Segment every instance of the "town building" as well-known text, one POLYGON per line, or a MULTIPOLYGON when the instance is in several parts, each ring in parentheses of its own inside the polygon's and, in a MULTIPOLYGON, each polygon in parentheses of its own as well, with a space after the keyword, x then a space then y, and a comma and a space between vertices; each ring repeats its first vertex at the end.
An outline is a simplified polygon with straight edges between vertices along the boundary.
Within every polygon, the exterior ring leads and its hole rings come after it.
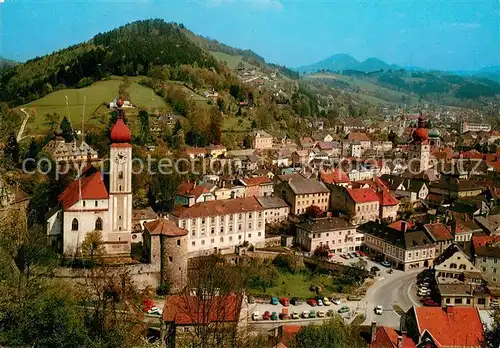
POLYGON ((468 132, 490 132, 492 128, 490 124, 486 124, 472 123, 465 121, 461 121, 460 124, 460 131, 462 134, 468 132))
MULTIPOLYGON (((102 173, 90 165, 85 168, 77 179, 72 182, 58 198, 60 204, 49 212, 47 222, 47 233, 51 242, 59 251, 68 256, 80 256, 81 246, 88 232, 101 231, 103 244, 108 255, 113 256, 119 255, 130 256, 131 247, 132 223, 132 156, 131 133, 124 121, 124 111, 118 107, 118 117, 110 132, 110 159, 109 182, 106 186, 102 173)), ((119 107, 122 101, 119 99, 119 107)))
POLYGON ((351 183, 349 178, 347 174, 341 170, 339 169, 334 169, 328 172, 322 171, 320 173, 320 179, 323 183, 329 187, 329 185, 336 185, 346 187, 348 187, 351 183))
POLYGON ((143 242, 143 237, 144 227, 145 223, 158 219, 158 215, 153 211, 151 207, 148 207, 143 209, 133 209, 132 214, 132 230, 131 243, 139 243, 143 242))
POLYGON ((274 186, 271 179, 266 176, 262 176, 258 177, 252 177, 240 179, 238 180, 245 189, 245 196, 247 197, 254 196, 258 197, 262 196, 264 197, 273 195, 274 191, 274 186))
POLYGON ((469 180, 456 179, 448 180, 442 180, 430 183, 429 186, 429 192, 435 194, 446 196, 452 198, 460 198, 477 196, 483 192, 484 188, 479 185, 473 181, 469 180))
POLYGON ((307 208, 313 205, 318 206, 321 210, 326 211, 328 210, 330 195, 330 190, 321 182, 313 178, 305 179, 307 178, 297 179, 291 179, 285 182, 281 193, 285 200, 291 206, 291 213, 297 215, 305 213, 307 208))
POLYGON ((60 165, 64 163, 70 163, 77 164, 81 163, 85 164, 91 162, 98 162, 99 160, 97 151, 92 148, 83 140, 75 140, 70 142, 66 142, 62 135, 64 134, 59 126, 54 133, 55 137, 46 144, 43 148, 43 152, 50 155, 52 159, 60 165))
POLYGON ((359 141, 355 141, 349 144, 349 156, 356 158, 360 158, 362 155, 362 151, 363 149, 361 144, 359 141))
POLYGON ((343 211, 345 213, 349 216, 350 220, 353 224, 361 224, 368 221, 374 221, 378 219, 380 215, 380 199, 376 192, 371 188, 362 188, 352 189, 348 187, 336 186, 331 186, 331 209, 343 211))
POLYGON ((23 190, 16 186, 7 185, 0 177, 0 220, 3 221, 10 213, 14 211, 19 212, 19 217, 24 219, 23 223, 27 223, 26 215, 29 202, 29 197, 23 190))
POLYGON ((390 193, 388 189, 382 189, 377 192, 379 199, 380 203, 379 204, 380 209, 379 216, 382 220, 389 222, 394 222, 397 218, 399 207, 399 201, 390 193))
POLYGON ((170 219, 174 221, 179 227, 189 231, 188 253, 190 257, 210 254, 214 252, 220 252, 225 253, 234 252, 236 246, 246 244, 263 247, 265 242, 265 222, 264 209, 254 196, 225 200, 217 200, 195 204, 190 207, 176 207, 170 215, 170 219))
POLYGON ((248 140, 251 147, 251 148, 256 149, 268 149, 272 148, 273 144, 273 137, 269 134, 266 132, 262 130, 257 130, 259 131, 254 131, 248 136, 248 140))
POLYGON ((428 139, 429 138, 424 117, 421 115, 418 120, 418 127, 412 134, 413 141, 409 144, 408 155, 408 170, 414 174, 419 173, 425 171, 429 169, 430 147, 428 139))
POLYGON ((210 145, 206 147, 207 154, 211 157, 214 158, 222 157, 226 156, 227 152, 227 148, 225 146, 218 144, 210 144, 210 145))
POLYGON ((475 266, 481 271, 485 279, 489 285, 496 287, 500 286, 500 236, 472 236, 472 248, 475 266))
POLYGON ((439 222, 426 224, 425 223, 424 228, 427 233, 436 246, 435 255, 439 255, 446 249, 454 242, 454 238, 451 233, 451 229, 446 225, 439 222))
POLYGON ((427 236, 424 231, 417 229, 409 230, 404 226, 402 232, 378 222, 368 222, 365 224, 358 226, 358 231, 366 236, 364 243, 368 250, 369 255, 377 259, 385 260, 391 263, 394 268, 400 269, 406 271, 418 268, 427 268, 431 266, 435 255, 435 246, 427 236))
POLYGON ((418 306, 413 306, 402 316, 400 329, 403 334, 413 338, 416 347, 432 347, 453 348, 457 347, 466 348, 479 348, 483 339, 484 331, 480 316, 478 310, 474 308, 447 306, 446 308, 418 306))
POLYGON ((364 238, 362 234, 358 232, 354 226, 344 219, 333 217, 324 217, 320 218, 310 219, 296 225, 296 242, 302 249, 309 252, 313 252, 319 247, 326 245, 332 252, 341 253, 349 252, 359 250, 364 238))
POLYGON ((191 206, 197 203, 206 202, 211 201, 216 199, 215 194, 205 187, 201 185, 198 185, 196 181, 191 182, 184 182, 180 184, 177 188, 176 193, 175 203, 179 205, 186 206, 191 206))
POLYGON ((273 196, 262 196, 257 198, 258 201, 264 209, 265 221, 266 224, 271 224, 283 221, 287 219, 290 213, 290 208, 288 204, 281 198, 273 196))
POLYGON ((395 175, 385 174, 380 177, 386 184, 387 186, 396 196, 409 198, 412 203, 418 200, 425 200, 429 193, 429 189, 427 185, 424 181, 411 179, 395 175))

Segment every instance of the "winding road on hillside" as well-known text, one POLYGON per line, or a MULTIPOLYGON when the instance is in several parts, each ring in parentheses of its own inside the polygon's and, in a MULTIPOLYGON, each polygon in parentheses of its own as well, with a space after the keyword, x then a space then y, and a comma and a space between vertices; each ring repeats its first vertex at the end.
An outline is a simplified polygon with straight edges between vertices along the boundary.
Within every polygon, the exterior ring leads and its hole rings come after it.
POLYGON ((29 119, 30 115, 24 108, 20 108, 20 112, 21 110, 25 115, 25 117, 22 124, 18 134, 17 137, 17 142, 20 142, 23 138, 23 134, 27 123, 29 119))

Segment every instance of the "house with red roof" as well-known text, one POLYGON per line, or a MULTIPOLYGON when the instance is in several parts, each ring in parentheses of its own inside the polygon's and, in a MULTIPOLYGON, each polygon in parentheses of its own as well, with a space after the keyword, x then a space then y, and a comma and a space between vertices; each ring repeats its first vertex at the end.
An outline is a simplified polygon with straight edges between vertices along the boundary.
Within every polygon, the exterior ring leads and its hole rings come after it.
POLYGON ((237 180, 241 183, 241 185, 245 187, 245 196, 248 197, 254 196, 259 197, 263 196, 264 197, 273 195, 274 191, 274 186, 272 180, 265 176, 259 176, 257 177, 250 177, 237 180))
POLYGON ((445 224, 440 222, 425 224, 424 228, 427 233, 436 245, 436 255, 439 255, 446 249, 454 242, 454 238, 451 232, 451 228, 445 224))
POLYGON ((292 325, 286 324, 288 325, 283 325, 273 329, 270 331, 269 342, 269 346, 273 348, 287 348, 295 346, 295 337, 300 330, 301 330, 302 326, 298 325, 292 325))
POLYGON ((380 218, 380 199, 376 192, 371 188, 352 188, 335 185, 330 186, 331 191, 330 208, 333 210, 341 211, 350 216, 350 222, 356 225, 364 223, 368 221, 374 221, 380 218))
POLYGON ((416 346, 414 341, 408 336, 397 331, 393 327, 382 326, 376 329, 376 323, 372 323, 372 330, 377 330, 371 334, 371 338, 370 342, 368 346, 370 348, 415 348, 416 346))
POLYGON ((378 190, 377 194, 379 198, 380 214, 380 218, 386 221, 391 222, 396 220, 399 209, 399 201, 391 193, 388 189, 383 189, 379 191, 378 190))
POLYGON ((133 226, 132 219, 132 156, 131 133, 124 120, 122 107, 123 103, 120 98, 117 102, 118 108, 118 117, 110 132, 110 164, 109 175, 106 176, 90 164, 81 171, 78 177, 58 196, 58 205, 47 214, 47 233, 54 246, 62 253, 68 256, 81 256, 81 245, 89 232, 100 231, 107 255, 117 256, 130 256, 133 226))
MULTIPOLYGON (((200 332, 206 332, 203 330, 198 330, 202 327, 208 330, 216 327, 220 330, 223 329, 236 334, 241 327, 244 327, 246 320, 246 311, 242 311, 244 304, 244 298, 235 294, 222 295, 216 296, 197 296, 186 294, 168 296, 164 304, 162 318, 166 328, 166 332, 165 341, 166 347, 191 346, 198 346, 204 340, 209 340, 216 339, 211 335, 201 335, 200 332)), ((231 344, 229 341, 225 344, 231 344)))
POLYGON ((484 331, 478 310, 474 308, 447 306, 446 308, 434 307, 412 307, 403 316, 401 322, 401 329, 402 333, 412 338, 417 347, 457 348, 455 347, 468 348, 480 348, 484 335, 484 331))
POLYGON ((347 187, 349 186, 351 182, 348 176, 345 172, 340 169, 333 169, 329 172, 321 171, 320 176, 320 180, 326 185, 335 185, 347 187))
POLYGON ((198 185, 196 181, 192 182, 184 182, 180 184, 177 188, 176 193, 175 204, 185 206, 191 206, 197 203, 206 202, 211 201, 217 199, 214 193, 204 186, 198 185))

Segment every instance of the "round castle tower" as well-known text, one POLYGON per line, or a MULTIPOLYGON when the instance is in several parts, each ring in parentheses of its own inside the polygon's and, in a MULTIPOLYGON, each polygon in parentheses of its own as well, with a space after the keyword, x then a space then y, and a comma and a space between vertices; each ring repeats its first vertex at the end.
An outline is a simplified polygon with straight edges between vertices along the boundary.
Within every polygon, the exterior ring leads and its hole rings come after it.
POLYGON ((158 219, 145 224, 145 228, 147 233, 146 239, 150 249, 150 262, 153 264, 159 264, 160 278, 160 284, 167 282, 170 284, 170 293, 176 293, 186 288, 188 277, 187 271, 188 267, 188 231, 184 229, 177 227, 175 223, 166 219, 158 219))

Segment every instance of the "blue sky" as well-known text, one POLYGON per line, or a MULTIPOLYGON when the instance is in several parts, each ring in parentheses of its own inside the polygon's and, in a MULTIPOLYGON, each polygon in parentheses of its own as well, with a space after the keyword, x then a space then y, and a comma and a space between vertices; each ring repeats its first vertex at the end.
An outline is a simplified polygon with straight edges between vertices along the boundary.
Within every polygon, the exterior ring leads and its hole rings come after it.
POLYGON ((390 63, 408 66, 418 66, 431 69, 467 70, 500 64, 500 4, 499 0, 453 1, 432 0, 354 1, 345 0, 331 1, 301 0, 297 1, 279 0, 205 0, 193 1, 171 0, 100 1, 90 0, 71 1, 35 0, 0 0, 0 56, 21 61, 90 39, 95 33, 109 30, 134 20, 156 18, 182 23, 194 32, 240 48, 250 48, 270 61, 295 67, 312 63, 337 53, 347 53, 361 60, 374 56, 390 63))

